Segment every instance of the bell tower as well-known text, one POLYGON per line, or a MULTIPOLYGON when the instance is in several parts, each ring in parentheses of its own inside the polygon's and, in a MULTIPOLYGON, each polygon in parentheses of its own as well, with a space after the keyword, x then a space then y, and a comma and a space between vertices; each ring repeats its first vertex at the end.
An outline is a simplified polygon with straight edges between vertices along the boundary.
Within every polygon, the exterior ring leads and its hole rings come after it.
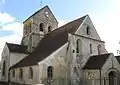
POLYGON ((34 51, 34 50, 40 41, 46 34, 51 32, 57 28, 58 28, 58 22, 54 15, 53 14, 48 6, 46 6, 37 11, 22 23, 24 24, 23 31, 23 36, 21 44, 29 46, 28 47, 28 51, 30 52, 34 51))

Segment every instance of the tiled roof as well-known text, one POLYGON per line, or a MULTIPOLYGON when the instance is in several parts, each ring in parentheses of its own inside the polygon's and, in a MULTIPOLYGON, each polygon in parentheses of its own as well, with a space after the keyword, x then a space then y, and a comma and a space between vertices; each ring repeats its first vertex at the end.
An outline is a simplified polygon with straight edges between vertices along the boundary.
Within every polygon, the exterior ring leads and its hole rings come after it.
POLYGON ((44 37, 40 42, 33 53, 30 54, 32 55, 27 56, 27 57, 15 65, 10 68, 13 68, 22 67, 31 65, 35 65, 39 63, 38 62, 42 61, 44 59, 55 51, 59 48, 66 43, 67 43, 68 39, 68 33, 74 33, 76 32, 78 28, 86 17, 87 15, 80 18, 66 24, 67 25, 62 26, 51 32, 45 35, 44 37))
POLYGON ((99 55, 95 55, 90 57, 87 62, 83 69, 101 69, 108 58, 110 54, 103 54, 99 55))
POLYGON ((20 53, 24 53, 28 54, 29 52, 27 50, 27 46, 21 45, 11 43, 7 43, 6 41, 6 43, 8 47, 10 52, 20 53))

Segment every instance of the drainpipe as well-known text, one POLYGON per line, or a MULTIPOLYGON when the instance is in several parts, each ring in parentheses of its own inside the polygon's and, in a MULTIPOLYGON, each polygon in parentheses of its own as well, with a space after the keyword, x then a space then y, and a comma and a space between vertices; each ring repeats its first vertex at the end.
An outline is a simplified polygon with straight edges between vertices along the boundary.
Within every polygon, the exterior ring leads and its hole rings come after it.
POLYGON ((100 77, 100 85, 101 85, 101 69, 99 69, 100 77))

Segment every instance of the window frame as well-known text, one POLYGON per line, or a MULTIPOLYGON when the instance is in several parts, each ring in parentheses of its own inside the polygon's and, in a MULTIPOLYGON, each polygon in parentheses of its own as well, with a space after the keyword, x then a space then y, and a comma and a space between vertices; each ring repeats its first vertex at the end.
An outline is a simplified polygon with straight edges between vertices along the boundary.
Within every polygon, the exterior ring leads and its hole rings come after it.
POLYGON ((90 35, 90 27, 88 25, 86 28, 86 34, 89 35, 90 35))
POLYGON ((47 78, 49 79, 53 78, 53 67, 51 66, 50 65, 47 69, 47 78))
POLYGON ((76 42, 76 53, 79 53, 79 38, 76 42))
POLYGON ((5 76, 5 71, 6 73, 5 69, 6 71, 6 64, 4 59, 3 63, 2 74, 2 76, 5 76))
POLYGON ((39 31, 43 32, 44 30, 44 23, 40 23, 39 26, 39 31))
POLYGON ((94 53, 92 51, 92 44, 89 44, 90 48, 90 54, 94 53))
POLYGON ((101 45, 99 45, 97 46, 98 50, 98 54, 101 54, 101 45))
POLYGON ((23 80, 23 69, 21 67, 19 70, 19 79, 22 80, 23 80))
POLYGON ((15 69, 13 69, 12 72, 12 77, 15 77, 15 69))
POLYGON ((51 32, 52 30, 52 26, 48 26, 48 32, 51 32))
POLYGON ((29 77, 27 78, 32 79, 33 77, 33 71, 32 67, 29 67, 29 76, 28 74, 29 77))

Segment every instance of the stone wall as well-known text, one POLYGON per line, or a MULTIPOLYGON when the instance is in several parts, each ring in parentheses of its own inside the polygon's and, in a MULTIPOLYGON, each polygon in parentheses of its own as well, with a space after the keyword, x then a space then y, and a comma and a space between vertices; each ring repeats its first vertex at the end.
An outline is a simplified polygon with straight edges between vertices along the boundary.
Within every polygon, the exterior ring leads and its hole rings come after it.
POLYGON ((1 75, 0 80, 6 82, 8 81, 8 73, 9 69, 8 71, 9 67, 9 51, 7 46, 6 43, 3 49, 1 61, 1 75), (4 70, 5 75, 3 75, 3 63, 5 63, 5 72, 4 70))

